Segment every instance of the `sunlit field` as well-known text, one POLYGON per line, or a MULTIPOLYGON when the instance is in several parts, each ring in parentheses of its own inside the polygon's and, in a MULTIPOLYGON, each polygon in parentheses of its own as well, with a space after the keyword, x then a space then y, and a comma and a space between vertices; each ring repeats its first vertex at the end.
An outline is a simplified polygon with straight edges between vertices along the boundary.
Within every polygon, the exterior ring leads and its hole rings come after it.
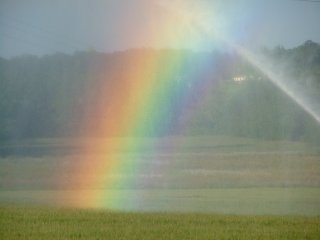
POLYGON ((1 207, 0 212, 1 216, 0 221, 0 235, 2 239, 318 239, 320 235, 320 231, 319 227, 320 221, 320 217, 256 216, 246 216, 203 214, 159 213, 125 213, 100 210, 59 209, 57 208, 33 208, 1 207))

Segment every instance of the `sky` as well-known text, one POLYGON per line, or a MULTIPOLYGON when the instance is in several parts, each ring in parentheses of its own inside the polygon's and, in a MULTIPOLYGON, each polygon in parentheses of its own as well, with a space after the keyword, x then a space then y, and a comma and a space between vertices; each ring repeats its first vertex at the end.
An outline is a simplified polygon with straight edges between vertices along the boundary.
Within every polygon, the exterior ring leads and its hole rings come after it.
POLYGON ((93 50, 104 52, 111 52, 134 48, 186 48, 196 50, 211 50, 219 46, 218 42, 222 39, 234 42, 250 48, 271 47, 281 45, 287 48, 291 48, 299 45, 309 39, 320 43, 320 1, 282 0, 144 0, 24 0, 0 0, 0 57, 9 58, 24 54, 44 55, 58 52, 71 53, 76 51, 93 50))

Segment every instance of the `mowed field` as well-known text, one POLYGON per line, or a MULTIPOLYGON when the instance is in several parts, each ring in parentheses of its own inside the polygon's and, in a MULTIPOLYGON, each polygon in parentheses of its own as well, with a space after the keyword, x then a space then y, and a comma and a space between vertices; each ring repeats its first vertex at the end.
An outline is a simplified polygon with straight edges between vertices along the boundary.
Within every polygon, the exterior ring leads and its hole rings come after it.
MULTIPOLYGON (((128 168, 107 177, 112 178, 136 179, 137 184, 128 190, 115 185, 112 189, 90 189, 84 185, 80 190, 75 179, 79 179, 76 165, 83 157, 108 159, 108 152, 85 152, 83 146, 101 144, 100 140, 77 141, 62 139, 45 139, 6 144, 0 147, 0 239, 320 239, 320 155, 317 148, 300 142, 271 142, 237 138, 219 137, 194 137, 184 138, 172 137, 163 139, 143 139, 138 149, 129 144, 120 151, 115 151, 124 159, 139 160, 139 166, 148 166, 132 173, 128 168), (97 208, 85 205, 78 209, 69 198, 76 191, 84 199, 100 191, 106 196, 117 196, 119 200, 127 202, 138 197, 141 202, 108 208, 97 208)), ((104 144, 108 144, 109 138, 104 144)))
POLYGON ((123 202, 126 204, 114 205, 97 206, 97 208, 122 211, 139 212, 167 212, 200 213, 234 214, 241 215, 280 215, 303 216, 320 216, 320 188, 303 188, 231 188, 199 189, 169 189, 163 190, 159 189, 127 190, 83 190, 75 192, 74 190, 15 190, 1 191, 1 202, 0 207, 6 206, 55 207, 64 207, 95 208, 95 206, 87 205, 85 199, 90 199, 92 195, 103 194, 106 196, 116 196, 119 203, 123 202), (84 199, 84 206, 80 201, 80 205, 74 205, 73 195, 81 196, 82 200, 84 199))
POLYGON ((135 213, 113 212, 102 210, 91 210, 44 208, 32 208, 2 207, 0 210, 0 239, 124 239, 207 239, 319 239, 320 235, 320 217, 256 216, 247 216, 204 214, 160 213, 135 213))

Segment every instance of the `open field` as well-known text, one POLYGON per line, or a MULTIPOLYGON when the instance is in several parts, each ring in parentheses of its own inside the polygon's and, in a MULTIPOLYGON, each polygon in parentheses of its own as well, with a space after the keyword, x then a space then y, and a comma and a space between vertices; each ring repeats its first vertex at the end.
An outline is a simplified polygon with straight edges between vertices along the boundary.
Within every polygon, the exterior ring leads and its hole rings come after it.
POLYGON ((222 215, 167 213, 134 213, 114 212, 99 210, 62 209, 52 208, 30 208, 2 207, 0 210, 0 239, 114 239, 167 239, 265 239, 319 239, 320 235, 320 217, 313 217, 263 216, 246 216, 222 215))
POLYGON ((136 139, 127 139, 126 146, 120 149, 108 149, 112 152, 96 151, 85 151, 97 145, 110 144, 115 140, 88 139, 75 141, 68 139, 40 139, 8 143, 0 145, 0 239, 320 239, 320 155, 318 149, 300 142, 271 142, 237 138, 219 137, 171 137, 158 140, 150 138, 139 139, 139 146, 135 145, 136 139), (78 186, 76 180, 81 178, 78 166, 80 162, 84 168, 90 167, 91 161, 84 161, 84 158, 102 161, 112 158, 115 154, 129 164, 136 163, 143 167, 132 173, 128 167, 106 177, 112 179, 134 179, 137 184, 128 189, 115 185, 110 189, 91 189, 86 185, 78 186), (91 209, 96 206, 74 204, 74 197, 80 194, 84 203, 89 202, 90 196, 103 195, 106 202, 109 196, 116 196, 118 201, 125 203, 118 205, 102 204, 99 209, 91 209))
POLYGON ((140 212, 194 212, 226 214, 251 215, 290 215, 313 216, 320 216, 320 188, 222 188, 220 189, 171 189, 163 190, 159 189, 117 190, 104 190, 88 191, 84 190, 76 192, 71 190, 26 190, 0 191, 0 206, 27 206, 76 207, 95 207, 93 206, 80 205, 87 203, 91 196, 99 195, 102 193, 106 196, 117 196, 117 201, 126 203, 118 206, 110 206, 110 204, 105 204, 115 210, 122 210, 140 212), (78 206, 74 204, 73 196, 81 194, 82 202, 78 206), (133 200, 139 198, 139 203, 133 200))
MULTIPOLYGON (((72 207, 93 207, 89 205, 75 205, 72 196, 81 195, 82 202, 90 202, 91 195, 105 195, 103 201, 108 201, 108 196, 115 196, 123 203, 121 208, 115 205, 112 209, 142 211, 168 211, 201 212, 236 214, 320 215, 320 155, 317 149, 302 142, 285 142, 267 141, 229 137, 203 137, 170 137, 159 139, 150 138, 134 139, 125 139, 126 145, 111 152, 103 152, 103 148, 91 152, 86 150, 98 145, 113 145, 115 139, 40 139, 7 143, 0 146, 0 205, 4 206, 9 204, 72 207), (83 184, 80 187, 77 181, 82 178, 83 171, 78 171, 79 165, 85 169, 90 169, 93 161, 107 161, 116 155, 127 163, 139 166, 134 172, 130 166, 104 176, 106 180, 116 180, 111 188, 92 188, 83 184), (124 188, 115 184, 123 180, 135 182, 130 188, 124 188), (139 199, 139 203, 131 203, 131 199, 139 199)), ((95 170, 90 174, 98 174, 95 170)))
MULTIPOLYGON (((109 149, 105 153, 103 148, 95 148, 95 146, 104 146, 113 145, 114 139, 86 139, 82 140, 54 139, 45 139, 3 144, 0 148, 0 190, 45 190, 60 189, 69 190, 78 189, 77 180, 82 178, 83 173, 80 168, 89 169, 96 166, 92 163, 110 161, 114 158, 120 159, 130 167, 123 167, 123 170, 105 176, 106 180, 111 179, 126 179, 134 178, 137 183, 134 188, 187 189, 219 188, 276 187, 320 187, 320 156, 319 149, 300 142, 288 142, 266 141, 228 137, 169 137, 161 139, 148 138, 138 139, 129 139, 122 141, 127 144, 121 144, 121 149, 109 149), (87 151, 93 147, 95 151, 87 151)), ((119 186, 115 185, 111 187, 117 188, 119 186)))

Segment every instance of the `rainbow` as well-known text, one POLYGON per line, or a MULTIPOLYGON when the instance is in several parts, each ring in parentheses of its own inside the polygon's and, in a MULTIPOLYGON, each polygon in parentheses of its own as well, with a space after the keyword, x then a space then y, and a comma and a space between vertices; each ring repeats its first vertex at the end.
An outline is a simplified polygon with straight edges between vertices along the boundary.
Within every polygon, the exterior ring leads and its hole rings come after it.
MULTIPOLYGON (((154 154, 161 151, 161 140, 154 141, 151 137, 149 142, 145 136, 150 135, 150 127, 155 136, 169 135, 172 129, 179 132, 185 131, 194 111, 209 87, 213 84, 210 77, 208 60, 205 56, 198 59, 191 59, 191 52, 182 48, 197 45, 199 38, 194 38, 195 34, 190 27, 190 23, 184 19, 179 20, 181 16, 177 16, 161 6, 154 4, 155 10, 162 10, 165 14, 154 22, 154 29, 163 29, 162 33, 146 32, 145 38, 156 39, 160 44, 175 47, 181 47, 180 50, 165 49, 161 50, 141 49, 134 53, 134 57, 127 60, 119 66, 119 70, 126 69, 120 74, 121 78, 116 81, 109 81, 105 78, 105 84, 101 90, 101 95, 96 96, 103 104, 92 111, 84 128, 95 129, 97 135, 110 137, 106 139, 94 140, 86 146, 86 154, 75 159, 76 163, 73 170, 77 177, 67 184, 74 185, 74 189, 68 192, 71 206, 117 209, 128 208, 128 205, 142 204, 143 194, 131 194, 131 196, 123 196, 117 191, 112 189, 131 189, 141 181, 143 173, 147 171, 159 174, 167 169, 146 169, 142 160, 147 153, 154 154), (185 73, 191 61, 197 64, 201 70, 189 73, 189 88, 182 90, 178 82, 182 80, 181 74, 185 73), (174 37, 178 28, 178 38, 174 37), (129 150, 135 154, 125 154, 129 150), (187 42, 187 46, 178 44, 187 42), (175 120, 179 114, 179 123, 175 120), (127 176, 123 177, 124 172, 127 176)), ((134 32, 129 35, 134 37, 134 32)))
MULTIPOLYGON (((145 136, 150 135, 150 128, 156 136, 169 135, 172 128, 181 132, 186 131, 196 108, 201 105, 201 101, 206 95, 206 90, 214 85, 209 76, 214 73, 208 70, 210 61, 205 58, 193 59, 200 67, 198 72, 190 73, 190 89, 180 90, 179 83, 181 73, 189 70, 190 56, 186 50, 156 50, 144 49, 126 62, 119 70, 126 69, 121 75, 121 81, 107 81, 101 90, 101 95, 96 96, 106 103, 93 110, 93 114, 87 117, 87 125, 94 124, 97 132, 103 136, 112 136, 107 139, 94 141, 87 145, 87 153, 77 159, 74 169, 78 176, 75 180, 75 190, 69 192, 72 206, 117 209, 131 209, 131 206, 143 205, 143 191, 132 192, 124 197, 119 189, 132 189, 142 181, 141 174, 147 171, 159 174, 163 171, 168 171, 164 165, 158 169, 149 169, 143 161, 146 155, 161 152, 161 140, 156 141, 150 137, 149 141, 145 136), (178 114, 180 121, 174 120, 178 114), (125 177, 121 176, 124 173, 130 174, 125 177), (95 119, 92 123, 89 119, 95 119)), ((235 36, 230 36, 226 30, 232 31, 229 23, 217 13, 217 16, 205 14, 205 8, 196 8, 185 1, 153 1, 155 8, 166 13, 164 17, 154 20, 153 31, 145 33, 143 37, 152 39, 162 45, 177 47, 181 49, 195 46, 199 49, 207 48, 209 43, 215 45, 227 44, 254 63, 255 59, 242 51, 235 45, 225 39, 235 39, 235 36), (198 38, 205 38, 210 40, 203 41, 198 38)), ((304 103, 298 102, 300 106, 304 107, 304 103)), ((262 70, 260 64, 254 64, 262 70)), ((240 36, 242 31, 237 29, 240 36)), ((129 35, 134 37, 134 32, 129 35)), ((144 181, 152 181, 151 178, 144 181)))
POLYGON ((70 192, 73 206, 84 207, 93 207, 120 208, 134 202, 141 203, 141 199, 132 201, 139 196, 122 197, 117 193, 120 191, 110 191, 110 189, 131 189, 138 185, 146 171, 158 174, 166 169, 146 169, 144 160, 146 154, 156 154, 162 151, 161 137, 156 140, 152 136, 170 135, 172 128, 177 132, 184 132, 190 120, 197 105, 201 104, 201 99, 206 95, 206 91, 216 83, 211 78, 212 69, 206 56, 192 61, 197 63, 201 69, 190 73, 189 87, 182 90, 179 82, 181 78, 180 74, 189 71, 191 53, 185 50, 158 50, 142 49, 134 53, 135 57, 120 67, 127 70, 118 81, 106 81, 101 90, 100 102, 106 103, 101 107, 93 110, 94 114, 88 117, 88 125, 92 124, 89 119, 94 119, 96 131, 94 135, 109 136, 92 142, 87 145, 86 154, 75 160, 76 164, 74 170, 77 174, 78 178, 74 180, 77 194, 70 192), (203 81, 194 81, 199 78, 203 81))

